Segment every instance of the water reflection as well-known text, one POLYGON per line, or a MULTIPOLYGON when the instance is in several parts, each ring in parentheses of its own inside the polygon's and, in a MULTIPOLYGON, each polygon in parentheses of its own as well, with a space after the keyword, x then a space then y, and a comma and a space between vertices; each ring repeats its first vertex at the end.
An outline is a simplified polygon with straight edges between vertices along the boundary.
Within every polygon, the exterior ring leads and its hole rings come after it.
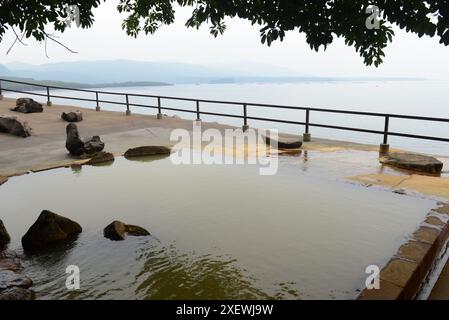
POLYGON ((136 291, 137 295, 147 299, 266 299, 285 298, 286 293, 298 297, 297 291, 291 288, 288 284, 284 284, 272 295, 257 287, 258 280, 249 275, 247 270, 238 267, 237 259, 230 256, 217 256, 206 254, 198 256, 194 254, 182 253, 177 252, 174 246, 148 252, 142 258, 146 260, 143 268, 138 276, 142 281, 136 291))

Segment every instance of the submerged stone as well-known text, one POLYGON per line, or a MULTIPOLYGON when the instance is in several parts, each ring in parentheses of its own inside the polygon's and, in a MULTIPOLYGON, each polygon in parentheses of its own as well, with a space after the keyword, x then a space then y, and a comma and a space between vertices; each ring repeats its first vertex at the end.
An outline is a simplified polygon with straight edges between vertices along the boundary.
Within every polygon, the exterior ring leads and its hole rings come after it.
POLYGON ((143 147, 132 148, 127 150, 124 155, 127 158, 145 156, 158 155, 169 154, 171 153, 171 149, 167 147, 163 146, 141 146, 143 147))
POLYGON ((413 171, 426 173, 433 174, 440 174, 443 168, 443 163, 435 158, 434 157, 417 154, 407 153, 390 153, 385 155, 381 156, 379 161, 383 164, 399 168, 413 171))
POLYGON ((126 235, 135 236, 149 236, 150 234, 148 231, 141 227, 133 225, 128 225, 120 221, 114 221, 104 229, 104 236, 109 239, 114 241, 118 241, 125 240, 126 235))
POLYGON ((46 210, 44 210, 36 221, 22 238, 22 245, 25 250, 33 251, 46 248, 50 245, 68 240, 73 237, 82 232, 81 226, 77 223, 67 218, 46 210))
POLYGON ((0 291, 0 300, 32 300, 34 295, 32 291, 28 289, 19 287, 13 287, 0 291))

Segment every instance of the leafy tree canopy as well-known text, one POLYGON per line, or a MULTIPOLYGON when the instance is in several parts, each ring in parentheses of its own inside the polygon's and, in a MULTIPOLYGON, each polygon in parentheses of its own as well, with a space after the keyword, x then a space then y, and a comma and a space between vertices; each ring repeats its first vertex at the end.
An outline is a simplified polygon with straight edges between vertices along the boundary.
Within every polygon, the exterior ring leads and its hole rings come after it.
MULTIPOLYGON (((343 38, 347 46, 352 46, 361 55, 366 65, 380 65, 384 56, 384 50, 395 34, 391 26, 396 25, 421 37, 425 35, 439 37, 440 44, 449 45, 449 0, 380 0, 376 1, 362 0, 120 0, 117 10, 126 15, 122 26, 128 35, 135 37, 140 33, 153 34, 161 25, 174 23, 176 5, 193 8, 191 16, 186 22, 186 26, 197 28, 204 24, 209 25, 211 34, 217 37, 226 30, 225 19, 236 17, 247 20, 260 26, 261 42, 270 46, 274 40, 283 40, 287 31, 296 30, 304 34, 311 49, 318 51, 322 46, 325 50, 337 36, 343 38), (370 15, 366 10, 372 4, 380 9, 380 23, 378 28, 370 29, 365 24, 370 15)), ((32 37, 40 41, 50 38, 45 28, 52 24, 55 30, 62 32, 67 28, 65 21, 68 15, 66 9, 68 5, 78 5, 80 13, 80 25, 84 28, 90 28, 94 20, 92 10, 100 5, 101 0, 87 0, 83 1, 67 0, 60 1, 50 0, 42 1, 0 0, 0 42, 6 30, 12 29, 19 41, 24 37, 28 38, 32 37)))

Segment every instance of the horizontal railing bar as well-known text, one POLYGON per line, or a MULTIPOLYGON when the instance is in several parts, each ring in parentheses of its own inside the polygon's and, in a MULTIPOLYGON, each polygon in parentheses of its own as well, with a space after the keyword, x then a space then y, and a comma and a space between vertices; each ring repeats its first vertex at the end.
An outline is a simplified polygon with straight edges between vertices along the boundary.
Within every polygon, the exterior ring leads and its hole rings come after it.
MULTIPOLYGON (((151 95, 128 93, 89 90, 87 89, 78 89, 55 86, 49 86, 11 80, 0 79, 0 81, 22 84, 45 88, 49 87, 54 89, 78 91, 85 92, 116 95, 127 95, 131 97, 138 97, 157 98, 170 100, 187 101, 194 102, 198 101, 204 103, 235 105, 245 105, 252 107, 272 108, 309 111, 331 113, 348 114, 368 116, 397 118, 417 120, 424 121, 445 122, 449 123, 449 119, 444 118, 417 116, 398 114, 393 114, 370 112, 347 110, 318 108, 308 107, 291 106, 256 103, 250 103, 231 101, 225 101, 201 99, 187 98, 164 96, 151 95)), ((2 89, 5 91, 9 91, 13 92, 40 95, 35 93, 8 89, 2 89)), ((61 96, 57 96, 60 98, 65 98, 61 96)))

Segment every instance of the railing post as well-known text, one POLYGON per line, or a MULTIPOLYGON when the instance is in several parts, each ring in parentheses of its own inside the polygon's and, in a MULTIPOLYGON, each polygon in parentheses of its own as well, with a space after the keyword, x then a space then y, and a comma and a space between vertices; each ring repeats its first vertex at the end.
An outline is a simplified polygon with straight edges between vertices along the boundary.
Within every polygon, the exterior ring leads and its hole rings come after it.
POLYGON ((47 85, 46 89, 47 91, 47 106, 51 106, 52 104, 50 97, 50 89, 47 85))
POLYGON ((310 142, 311 140, 311 133, 309 132, 310 116, 310 109, 306 109, 306 116, 305 127, 305 131, 303 135, 303 142, 310 142))
POLYGON ((100 111, 101 109, 99 105, 99 96, 98 92, 94 92, 96 93, 96 111, 100 111))
POLYGON ((243 112, 244 120, 244 124, 242 128, 243 132, 246 132, 249 128, 247 121, 247 105, 245 104, 243 104, 243 112))
POLYGON ((157 119, 162 119, 163 115, 162 114, 161 102, 161 98, 159 96, 158 99, 158 110, 157 119))
POLYGON ((389 117, 388 114, 385 118, 384 133, 383 142, 380 146, 380 151, 378 151, 382 154, 385 154, 389 152, 388 136, 389 128, 389 117))
POLYGON ((199 106, 200 102, 198 99, 196 102, 196 114, 197 116, 196 121, 201 121, 200 112, 200 108, 199 106))
POLYGON ((127 106, 126 114, 127 116, 131 115, 131 112, 129 106, 129 98, 128 94, 124 95, 126 96, 126 108, 127 106))
POLYGON ((2 89, 2 84, 0 79, 0 100, 4 99, 3 98, 2 89))

